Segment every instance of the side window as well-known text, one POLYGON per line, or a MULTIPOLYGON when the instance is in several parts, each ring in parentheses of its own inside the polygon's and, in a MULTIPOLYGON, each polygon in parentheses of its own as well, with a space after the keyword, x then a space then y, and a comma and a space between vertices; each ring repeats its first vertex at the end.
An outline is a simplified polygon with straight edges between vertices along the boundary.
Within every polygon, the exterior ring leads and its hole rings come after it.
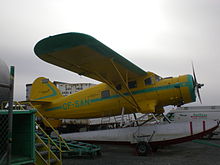
POLYGON ((150 78, 148 78, 144 80, 146 86, 147 85, 152 85, 153 84, 151 76, 150 78))
POLYGON ((132 81, 128 82, 128 87, 131 88, 136 88, 137 86, 137 82, 135 81, 132 81))
POLYGON ((118 84, 116 87, 117 90, 121 90, 122 89, 121 84, 118 84))
POLYGON ((110 91, 108 90, 104 90, 106 91, 102 91, 101 94, 101 98, 106 98, 110 96, 110 91))

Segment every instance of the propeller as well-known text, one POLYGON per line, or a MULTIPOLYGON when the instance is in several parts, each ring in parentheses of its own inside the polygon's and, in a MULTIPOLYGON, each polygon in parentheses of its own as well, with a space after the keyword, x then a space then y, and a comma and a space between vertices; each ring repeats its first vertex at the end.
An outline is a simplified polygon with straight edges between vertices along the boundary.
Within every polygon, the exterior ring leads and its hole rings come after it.
POLYGON ((203 85, 204 87, 204 84, 201 84, 197 82, 197 80, 194 67, 193 62, 192 64, 193 76, 194 82, 193 80, 194 88, 196 91, 200 102, 202 105, 202 102, 199 90, 203 85))

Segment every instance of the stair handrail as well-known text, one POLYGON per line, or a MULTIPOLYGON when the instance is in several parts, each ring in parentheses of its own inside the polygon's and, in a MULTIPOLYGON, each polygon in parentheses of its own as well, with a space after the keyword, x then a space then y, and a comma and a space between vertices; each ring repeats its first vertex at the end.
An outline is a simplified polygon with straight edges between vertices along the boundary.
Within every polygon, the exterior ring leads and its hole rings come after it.
POLYGON ((40 125, 36 123, 36 125, 40 130, 40 131, 44 132, 43 133, 47 138, 49 142, 50 140, 52 144, 61 152, 63 152, 61 148, 52 140, 48 134, 44 131, 42 127, 40 127, 40 125))
MULTIPOLYGON (((30 106, 34 109, 36 110, 37 115, 39 115, 50 127, 58 136, 59 138, 58 137, 60 144, 61 144, 61 140, 62 140, 64 144, 65 144, 69 151, 70 150, 71 150, 64 140, 53 127, 43 116, 30 102, 21 102, 13 101, 13 104, 17 111, 18 110, 25 110, 21 103, 24 103, 28 104, 30 106)), ((58 146, 50 137, 36 121, 35 123, 36 125, 47 138, 48 140, 48 144, 45 145, 46 149, 47 147, 48 153, 48 157, 49 159, 48 160, 50 165, 50 156, 52 151, 52 154, 56 156, 50 148, 50 142, 54 144, 53 145, 59 150, 59 159, 62 163, 62 154, 63 150, 61 149, 61 145, 60 146, 59 148, 58 146)), ((36 132, 35 135, 36 137, 37 135, 37 138, 41 139, 42 142, 42 140, 36 132)), ((3 102, 1 105, 1 109, 3 106, 3 102)), ((7 101, 4 102, 7 103, 7 101)))
POLYGON ((71 150, 64 139, 63 139, 57 131, 57 130, 54 129, 54 128, 48 121, 37 109, 38 108, 34 108, 36 107, 30 102, 27 103, 32 107, 38 111, 36 112, 37 114, 38 115, 42 118, 45 123, 46 121, 47 126, 48 124, 49 126, 54 132, 57 136, 60 142, 60 148, 61 146, 61 142, 63 142, 63 143, 67 148, 69 151, 71 150))
MULTIPOLYGON (((36 133, 35 135, 39 140, 40 138, 40 140, 44 146, 45 146, 48 151, 48 160, 50 165, 51 152, 53 156, 54 157, 61 162, 62 162, 62 150, 58 147, 59 152, 60 150, 59 159, 57 158, 56 154, 53 153, 53 151, 51 151, 50 146, 43 141, 40 136, 36 133)), ((52 141, 53 143, 53 140, 51 139, 49 140, 48 141, 48 142, 52 141)))
MULTIPOLYGON (((53 127, 48 121, 38 110, 32 103, 28 101, 23 101, 25 102, 20 102, 28 105, 31 107, 36 110, 36 114, 40 117, 41 117, 44 122, 46 122, 46 123, 54 132, 57 136, 60 142, 60 146, 61 146, 61 142, 65 145, 68 150, 71 151, 70 147, 68 146, 66 142, 60 135, 57 131, 57 129, 56 131, 53 127)), ((16 102, 17 104, 21 106, 21 108, 23 108, 22 105, 18 102, 16 102)))
POLYGON ((1 109, 4 109, 4 106, 2 106, 6 103, 8 103, 8 101, 2 101, 1 105, 1 109))
MULTIPOLYGON (((63 143, 67 148, 69 151, 71 150, 65 141, 60 135, 53 127, 46 119, 39 111, 37 111, 37 115, 38 115, 42 118, 44 122, 47 122, 45 123, 49 125, 49 126, 54 132, 57 136, 60 142, 60 143, 63 142, 63 143)), ((61 144, 59 145, 61 146, 61 144)))

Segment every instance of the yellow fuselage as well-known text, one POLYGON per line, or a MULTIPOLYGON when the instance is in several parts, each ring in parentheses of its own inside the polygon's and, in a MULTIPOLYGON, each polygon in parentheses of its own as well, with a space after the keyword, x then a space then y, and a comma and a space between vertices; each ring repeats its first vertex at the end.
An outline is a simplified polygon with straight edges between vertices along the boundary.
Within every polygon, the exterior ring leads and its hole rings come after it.
POLYGON ((123 97, 117 92, 111 88, 106 84, 102 83, 93 87, 89 88, 73 94, 69 96, 56 99, 52 102, 48 104, 43 104, 38 107, 44 115, 50 118, 94 118, 108 116, 120 115, 122 112, 122 107, 124 107, 125 113, 133 113, 137 112, 146 113, 163 113, 163 107, 169 105, 180 105, 191 102, 195 101, 195 96, 193 83, 193 79, 191 75, 185 75, 173 78, 167 78, 161 79, 156 75, 154 73, 148 72, 148 74, 133 81, 136 81, 136 84, 130 87, 129 90, 122 86, 122 88, 118 90, 125 97, 123 97), (136 109, 134 105, 137 105, 136 109))

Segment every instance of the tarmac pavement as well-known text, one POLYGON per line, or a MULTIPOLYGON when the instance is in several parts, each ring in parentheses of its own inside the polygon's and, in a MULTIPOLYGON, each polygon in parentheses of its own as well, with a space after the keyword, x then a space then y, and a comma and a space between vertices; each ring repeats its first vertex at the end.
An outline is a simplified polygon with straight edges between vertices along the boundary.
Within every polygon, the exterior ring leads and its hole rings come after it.
POLYGON ((135 151, 135 147, 130 145, 103 144, 100 144, 102 151, 102 156, 91 159, 74 158, 68 159, 63 159, 63 165, 220 165, 220 139, 216 138, 215 140, 206 140, 198 141, 205 144, 201 144, 196 142, 187 142, 179 144, 167 146, 162 148, 158 149, 158 151, 147 155, 148 156, 137 156, 135 151))

